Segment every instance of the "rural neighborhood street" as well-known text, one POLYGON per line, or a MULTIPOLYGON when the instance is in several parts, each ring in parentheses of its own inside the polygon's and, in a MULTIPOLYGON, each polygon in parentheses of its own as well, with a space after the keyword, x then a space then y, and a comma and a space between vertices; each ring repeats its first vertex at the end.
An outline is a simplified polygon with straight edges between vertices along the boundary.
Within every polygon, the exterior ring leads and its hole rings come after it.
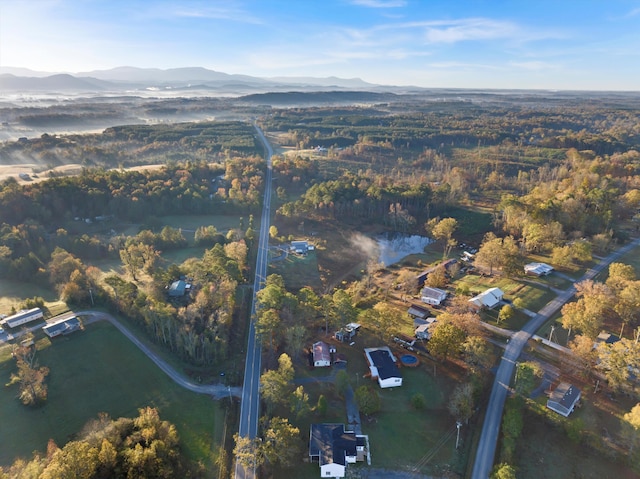
MULTIPOLYGON (((514 333, 507 345, 496 375, 485 417, 473 468, 472 479, 487 479, 491 473, 500 429, 503 410, 516 364, 524 346, 531 337, 545 322, 573 297, 576 291, 573 285, 542 308, 525 326, 522 330, 514 333)), ((591 269, 587 271, 579 281, 592 279, 607 266, 632 249, 640 244, 640 237, 627 245, 610 254, 591 269)))
MULTIPOLYGON (((254 124, 258 137, 265 147, 267 166, 262 214, 261 218, 259 238, 251 311, 244 379, 242 391, 239 424, 239 436, 253 438, 257 436, 260 402, 259 393, 259 383, 261 371, 261 341, 256 337, 255 322, 256 295, 264 286, 266 280, 268 260, 270 217, 270 206, 272 186, 272 170, 271 157, 273 153, 272 149, 261 130, 254 124)), ((235 479, 251 479, 256 477, 256 468, 247 469, 236 462, 235 479)))

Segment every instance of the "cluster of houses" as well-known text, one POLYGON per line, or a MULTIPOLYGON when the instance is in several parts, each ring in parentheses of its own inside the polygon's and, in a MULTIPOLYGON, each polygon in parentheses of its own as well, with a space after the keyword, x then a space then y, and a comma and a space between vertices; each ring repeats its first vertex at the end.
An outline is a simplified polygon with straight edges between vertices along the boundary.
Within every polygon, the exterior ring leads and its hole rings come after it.
MULTIPOLYGON (((51 338, 62 335, 66 335, 78 330, 81 328, 81 321, 75 316, 66 318, 58 319, 45 324, 42 329, 47 336, 51 338)), ((33 308, 28 310, 22 310, 4 318, 0 322, 0 326, 5 326, 9 328, 15 328, 44 318, 44 312, 39 308, 33 308)))

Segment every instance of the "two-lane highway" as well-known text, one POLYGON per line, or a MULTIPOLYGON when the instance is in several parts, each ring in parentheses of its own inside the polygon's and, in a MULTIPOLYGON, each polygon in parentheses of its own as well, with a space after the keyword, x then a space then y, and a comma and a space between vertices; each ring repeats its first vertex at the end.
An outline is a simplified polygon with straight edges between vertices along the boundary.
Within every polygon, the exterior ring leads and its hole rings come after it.
MULTIPOLYGON (((253 294, 250 323, 248 336, 247 351, 239 423, 239 436, 244 437, 255 438, 258 430, 259 408, 260 404, 259 389, 259 384, 261 369, 261 344, 255 333, 255 320, 256 294, 263 288, 266 278, 268 262, 268 246, 270 222, 270 206, 272 186, 272 168, 271 159, 273 152, 262 131, 254 124, 258 136, 265 148, 267 167, 265 182, 265 188, 262 213, 261 217, 255 277, 253 287, 253 294)), ((253 479, 257 476, 255 468, 246 468, 236 462, 235 473, 235 479, 253 479)))
MULTIPOLYGON (((527 323, 523 329, 512 336, 507 346, 496 374, 476 454, 472 475, 472 479, 487 479, 493 466, 494 459, 504 405, 508 394, 516 363, 524 347, 533 334, 554 314, 567 302, 572 298, 576 291, 572 286, 547 304, 527 323)), ((579 281, 592 279, 608 265, 626 253, 640 244, 639 238, 624 247, 612 253, 601 261, 593 268, 586 272, 579 281)))

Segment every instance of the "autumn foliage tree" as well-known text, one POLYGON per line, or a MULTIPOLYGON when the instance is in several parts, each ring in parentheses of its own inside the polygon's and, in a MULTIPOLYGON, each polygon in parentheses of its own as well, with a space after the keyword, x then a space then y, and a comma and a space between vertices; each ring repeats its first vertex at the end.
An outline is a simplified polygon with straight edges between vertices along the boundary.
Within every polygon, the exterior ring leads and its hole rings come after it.
POLYGON ((39 368, 36 358, 36 348, 23 346, 14 350, 14 355, 16 360, 18 371, 12 374, 8 386, 15 384, 19 384, 19 398, 24 405, 33 406, 40 404, 46 401, 48 393, 47 385, 45 381, 49 371, 48 367, 40 366, 39 368))

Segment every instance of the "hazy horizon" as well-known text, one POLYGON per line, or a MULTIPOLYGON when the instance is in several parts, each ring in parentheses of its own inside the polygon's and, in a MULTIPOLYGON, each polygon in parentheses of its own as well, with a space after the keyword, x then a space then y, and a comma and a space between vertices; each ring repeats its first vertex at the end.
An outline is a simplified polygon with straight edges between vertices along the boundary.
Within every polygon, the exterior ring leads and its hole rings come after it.
POLYGON ((167 69, 199 66, 221 72, 266 78, 279 77, 358 78, 373 84, 446 88, 637 91, 640 68, 640 2, 628 0, 567 2, 509 2, 497 1, 337 0, 290 2, 283 0, 194 1, 156 0, 111 1, 49 0, 4 0, 0 5, 0 65, 49 72, 84 72, 126 66, 167 69))

